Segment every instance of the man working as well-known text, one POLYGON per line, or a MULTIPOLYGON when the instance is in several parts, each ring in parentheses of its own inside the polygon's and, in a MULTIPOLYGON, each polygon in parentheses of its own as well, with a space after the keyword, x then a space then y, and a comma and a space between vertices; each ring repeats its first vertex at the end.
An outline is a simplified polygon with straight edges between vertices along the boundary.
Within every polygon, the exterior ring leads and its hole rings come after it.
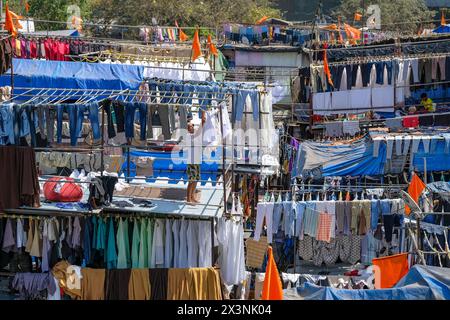
POLYGON ((422 93, 421 98, 421 106, 426 110, 424 111, 430 112, 434 112, 435 110, 435 106, 432 100, 433 99, 428 98, 426 93, 422 93))
MULTIPOLYGON (((195 205, 200 202, 195 198, 195 195, 197 184, 200 179, 200 164, 196 163, 191 163, 187 165, 188 184, 187 189, 187 203, 195 205)), ((190 119, 188 125, 188 132, 191 136, 191 143, 195 142, 195 134, 194 125, 190 119)), ((202 119, 201 126, 203 126, 205 122, 205 115, 202 111, 202 119)), ((191 153, 195 152, 196 149, 193 145, 191 148, 191 153)), ((201 133, 201 129, 197 133, 201 133)), ((190 156, 193 157, 193 154, 190 156)))

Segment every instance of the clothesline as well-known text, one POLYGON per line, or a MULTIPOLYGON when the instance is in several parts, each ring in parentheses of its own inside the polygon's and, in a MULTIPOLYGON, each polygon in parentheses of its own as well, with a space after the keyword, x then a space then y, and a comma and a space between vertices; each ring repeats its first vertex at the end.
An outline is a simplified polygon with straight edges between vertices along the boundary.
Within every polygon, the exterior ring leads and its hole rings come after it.
MULTIPOLYGON (((397 43, 395 42, 383 44, 364 45, 345 47, 341 47, 337 48, 335 47, 331 47, 327 48, 327 51, 338 51, 357 50, 373 48, 387 47, 392 46, 400 46, 398 45, 404 46, 408 45, 409 46, 419 44, 426 44, 431 43, 444 42, 449 41, 449 37, 444 39, 434 39, 412 42, 403 42, 397 43)), ((307 48, 309 49, 303 49, 306 51, 319 52, 323 52, 324 48, 318 49, 311 49, 307 48)), ((440 37, 440 34, 439 36, 436 37, 440 37)))

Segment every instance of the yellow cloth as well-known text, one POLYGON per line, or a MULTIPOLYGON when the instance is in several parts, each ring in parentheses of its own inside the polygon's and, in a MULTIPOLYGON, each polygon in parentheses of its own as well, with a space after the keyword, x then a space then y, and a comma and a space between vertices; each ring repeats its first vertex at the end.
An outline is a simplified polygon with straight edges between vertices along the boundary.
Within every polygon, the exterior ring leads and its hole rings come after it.
POLYGON ((81 271, 82 276, 81 291, 81 300, 105 300, 105 269, 101 269, 83 268, 81 271))
POLYGON ((131 269, 131 274, 129 282, 129 292, 128 294, 129 300, 150 300, 150 292, 149 269, 131 269))
POLYGON ((429 112, 435 112, 434 107, 432 99, 428 98, 426 99, 422 99, 421 102, 421 106, 422 106, 429 112))
POLYGON ((190 269, 169 269, 168 273, 168 277, 167 300, 221 300, 222 296, 220 278, 218 271, 213 268, 192 268, 190 269))

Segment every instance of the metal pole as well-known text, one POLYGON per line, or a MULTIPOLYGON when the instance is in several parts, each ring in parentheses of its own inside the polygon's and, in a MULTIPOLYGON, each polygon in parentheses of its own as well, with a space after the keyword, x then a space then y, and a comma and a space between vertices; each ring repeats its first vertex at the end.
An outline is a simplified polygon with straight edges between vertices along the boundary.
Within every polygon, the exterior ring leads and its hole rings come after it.
POLYGON ((223 176, 224 206, 224 213, 228 212, 227 211, 227 197, 226 168, 226 149, 225 151, 226 145, 226 140, 224 136, 223 123, 223 115, 222 108, 223 107, 219 106, 219 110, 220 124, 222 139, 222 172, 223 176))
POLYGON ((101 157, 101 176, 103 176, 103 171, 105 170, 104 163, 104 154, 105 140, 104 136, 105 128, 105 111, 102 105, 102 127, 101 144, 102 148, 101 157))
POLYGON ((211 254, 211 266, 214 266, 214 257, 215 259, 214 250, 214 218, 211 218, 210 222, 211 222, 211 254))

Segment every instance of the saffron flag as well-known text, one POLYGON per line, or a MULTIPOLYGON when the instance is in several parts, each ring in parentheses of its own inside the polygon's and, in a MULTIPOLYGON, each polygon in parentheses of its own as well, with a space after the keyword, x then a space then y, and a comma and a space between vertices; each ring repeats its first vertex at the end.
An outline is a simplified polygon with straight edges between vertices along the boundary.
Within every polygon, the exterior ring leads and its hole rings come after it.
POLYGON ((192 46, 192 52, 191 61, 195 61, 198 58, 202 56, 202 52, 200 42, 198 31, 198 28, 195 32, 193 41, 192 46))
POLYGON ((262 295, 262 300, 283 300, 283 292, 282 285, 277 267, 273 256, 272 247, 269 246, 268 251, 268 258, 265 275, 263 286, 262 295))
POLYGON ((353 39, 356 40, 360 39, 361 37, 361 31, 345 23, 344 24, 344 28, 346 33, 348 37, 353 39))
POLYGON ((378 258, 373 259, 372 262, 374 266, 375 276, 375 288, 378 289, 387 288, 391 288, 397 284, 401 278, 407 274, 409 270, 408 259, 408 252, 400 254, 378 258))
POLYGON ((179 39, 182 43, 183 42, 188 40, 188 37, 179 26, 176 20, 175 23, 175 24, 178 29, 179 33, 179 39))
POLYGON ((355 13, 354 18, 355 21, 360 21, 362 18, 362 14, 358 13, 355 13))
POLYGON ((28 1, 25 1, 25 10, 28 15, 30 9, 30 5, 28 1))
POLYGON ((16 37, 17 35, 17 30, 13 20, 13 17, 10 11, 9 10, 8 3, 6 3, 5 10, 5 24, 4 29, 10 32, 13 37, 16 37))
POLYGON ((267 20, 268 18, 269 17, 265 16, 263 17, 255 23, 258 25, 261 24, 267 20))
POLYGON ((325 42, 324 47, 324 55, 323 59, 324 63, 324 70, 326 77, 327 75, 328 82, 330 85, 334 87, 333 80, 332 82, 331 74, 328 63, 327 52, 328 45, 325 42))
POLYGON ((218 56, 218 51, 214 44, 213 44, 211 35, 208 35, 208 44, 211 55, 212 54, 216 56, 218 56))
MULTIPOLYGON (((414 172, 410 183, 408 189, 408 193, 415 202, 418 203, 419 201, 420 196, 427 186, 425 184, 414 172)), ((406 205, 405 210, 407 215, 409 215, 411 211, 409 207, 407 206, 406 205)))
POLYGON ((18 29, 22 29, 23 28, 22 25, 21 25, 19 20, 22 19, 23 19, 23 17, 18 15, 12 11, 10 11, 10 13, 12 17, 14 26, 18 29))
POLYGON ((446 24, 445 14, 444 11, 442 11, 441 20, 441 25, 443 26, 447 25, 446 24))

